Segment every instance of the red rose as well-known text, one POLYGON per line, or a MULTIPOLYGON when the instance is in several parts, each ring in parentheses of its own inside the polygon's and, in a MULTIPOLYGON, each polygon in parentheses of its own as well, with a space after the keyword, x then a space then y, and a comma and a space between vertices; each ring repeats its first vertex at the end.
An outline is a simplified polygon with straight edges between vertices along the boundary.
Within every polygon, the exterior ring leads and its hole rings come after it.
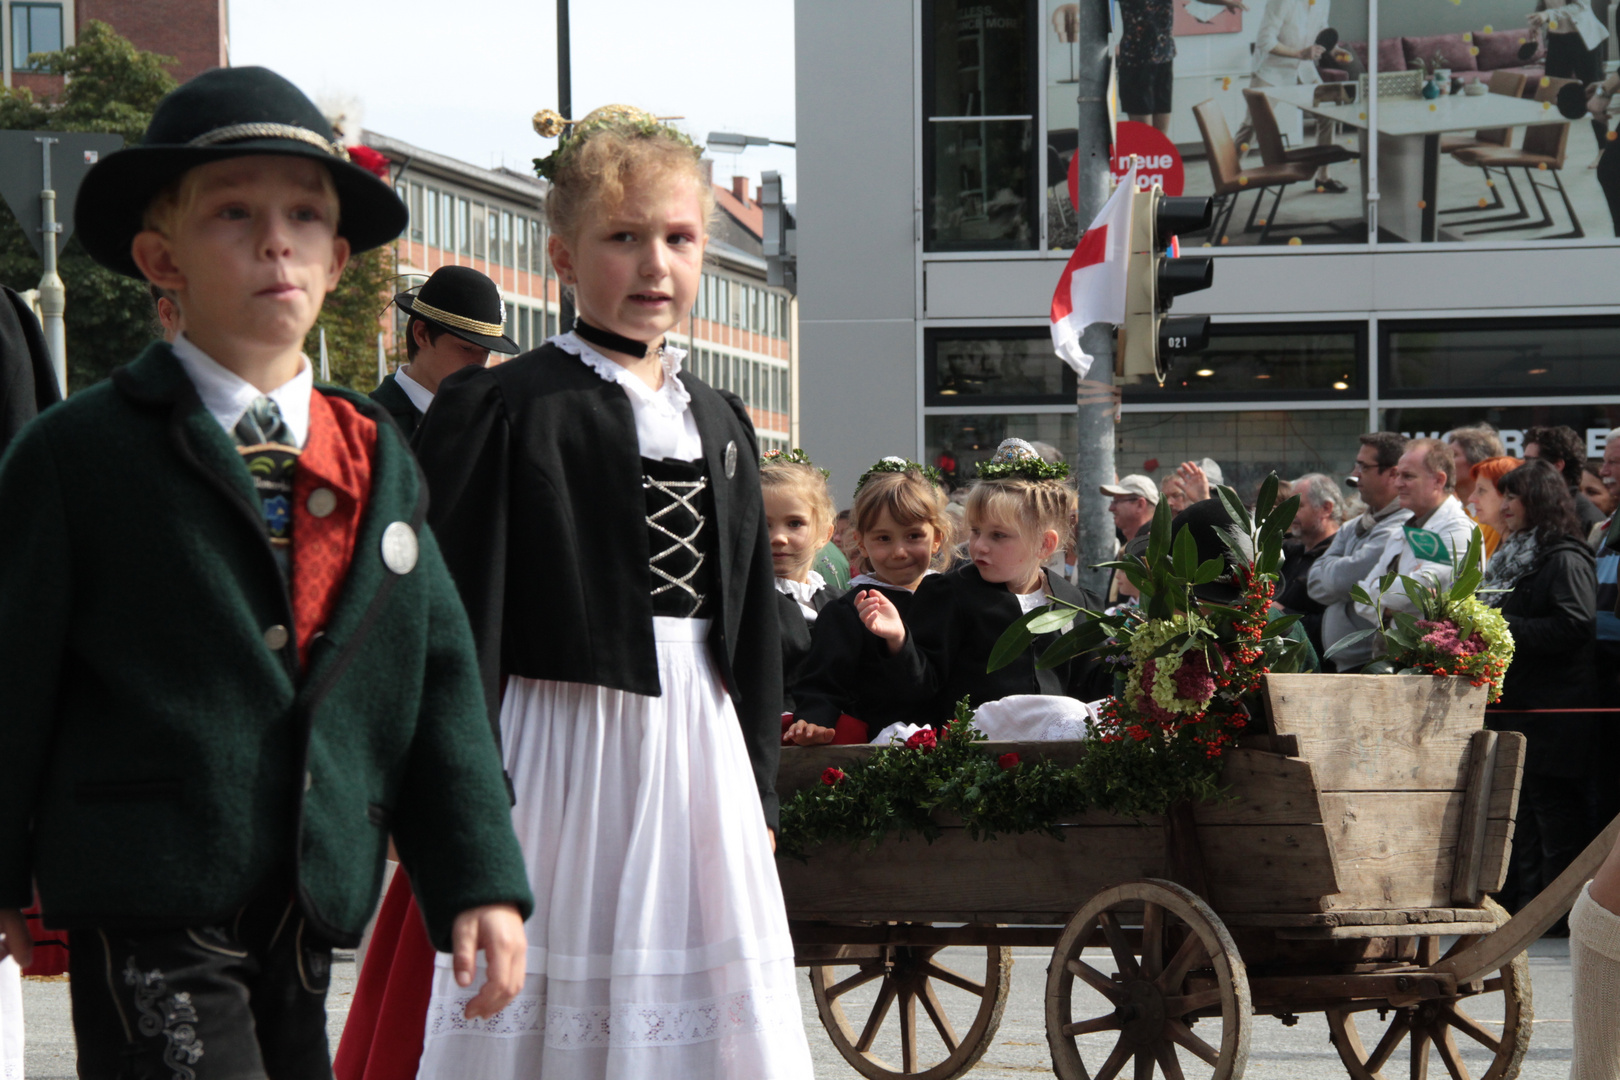
POLYGON ((821 780, 824 785, 830 786, 834 786, 843 781, 846 774, 841 770, 835 767, 829 767, 821 774, 821 780))
POLYGON ((348 154, 352 163, 370 172, 386 182, 390 177, 390 161, 385 155, 367 146, 357 145, 348 148, 348 154))
POLYGON ((1002 769, 1011 769, 1017 767, 1020 762, 1018 754, 1012 752, 1001 755, 998 759, 998 763, 1002 769))
POLYGON ((931 751, 937 747, 937 737, 935 731, 930 728, 923 728, 906 740, 905 746, 909 748, 920 749, 925 752, 931 751))

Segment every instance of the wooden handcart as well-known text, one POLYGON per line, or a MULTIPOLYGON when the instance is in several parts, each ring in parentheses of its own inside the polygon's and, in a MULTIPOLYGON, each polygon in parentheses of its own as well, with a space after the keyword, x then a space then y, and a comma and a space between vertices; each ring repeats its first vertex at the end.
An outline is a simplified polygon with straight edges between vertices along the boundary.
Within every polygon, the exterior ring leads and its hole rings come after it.
MULTIPOLYGON (((1046 1032, 1055 1074, 1062 1080, 1243 1075, 1254 1017, 1324 1012, 1337 1053, 1354 1080, 1423 1078, 1434 1056, 1453 1077, 1512 1080, 1528 1048, 1532 1003, 1525 948, 1567 909, 1620 830, 1620 818, 1551 888, 1511 921, 1486 894, 1500 889, 1507 869, 1524 753, 1523 736, 1484 730, 1485 691, 1463 680, 1412 676, 1272 675, 1262 690, 1272 730, 1227 753, 1222 778, 1232 798, 1154 822, 1085 813, 1063 827, 1063 840, 1029 833, 976 842, 957 826, 932 843, 886 841, 874 850, 833 844, 778 861, 799 964, 805 967, 825 1030, 852 1067, 870 1080, 949 1080, 971 1071, 995 1035, 1006 1002, 1013 946, 1052 948, 1046 988, 1046 1032), (950 947, 973 949, 970 969, 940 954, 950 947)), ((872 751, 871 746, 785 749, 778 788, 786 795, 872 751)), ((986 752, 1077 761, 1084 743, 983 744, 986 752)))

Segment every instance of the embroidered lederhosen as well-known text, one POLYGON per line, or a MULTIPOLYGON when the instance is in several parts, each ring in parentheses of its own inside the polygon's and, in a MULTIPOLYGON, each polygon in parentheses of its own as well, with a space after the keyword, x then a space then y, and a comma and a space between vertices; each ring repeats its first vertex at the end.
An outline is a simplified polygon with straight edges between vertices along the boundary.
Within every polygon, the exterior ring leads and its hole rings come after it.
POLYGON ((654 615, 678 618, 708 618, 715 607, 715 559, 713 555, 714 531, 710 509, 712 497, 703 462, 642 458, 646 504, 646 523, 649 533, 649 573, 654 615))

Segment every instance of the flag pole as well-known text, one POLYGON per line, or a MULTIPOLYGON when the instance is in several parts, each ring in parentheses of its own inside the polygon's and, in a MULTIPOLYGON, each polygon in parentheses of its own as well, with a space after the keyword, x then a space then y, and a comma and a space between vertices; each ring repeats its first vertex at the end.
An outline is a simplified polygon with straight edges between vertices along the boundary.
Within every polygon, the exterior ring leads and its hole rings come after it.
MULTIPOLYGON (((1108 509, 1109 500, 1098 489, 1116 480, 1115 451, 1114 328, 1105 324, 1094 324, 1083 333, 1080 346, 1095 359, 1086 378, 1079 379, 1077 397, 1077 443, 1073 470, 1079 493, 1076 582, 1104 597, 1110 577, 1109 571, 1093 571, 1089 568, 1116 555, 1115 527, 1108 509)), ((1078 222, 1091 222, 1101 211, 1110 194, 1113 117, 1110 98, 1112 61, 1109 45, 1112 0, 1079 0, 1078 49, 1078 197, 1075 213, 1078 222)))

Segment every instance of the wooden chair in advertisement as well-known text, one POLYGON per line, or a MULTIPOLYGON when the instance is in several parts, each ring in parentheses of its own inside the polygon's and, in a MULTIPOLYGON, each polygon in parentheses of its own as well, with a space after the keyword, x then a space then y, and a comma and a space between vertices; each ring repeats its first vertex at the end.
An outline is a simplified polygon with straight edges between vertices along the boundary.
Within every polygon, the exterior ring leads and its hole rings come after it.
MULTIPOLYGON (((1494 181, 1493 174, 1499 172, 1509 185, 1518 208, 1518 212, 1492 221, 1522 220, 1527 214, 1510 172, 1506 169, 1498 170, 1488 168, 1483 171, 1492 198, 1484 206, 1468 205, 1439 210, 1440 214, 1493 212, 1505 208, 1501 190, 1494 181)), ((1482 146, 1505 147, 1511 145, 1512 127, 1480 129, 1471 135, 1464 134, 1440 135, 1440 149, 1443 154, 1454 155, 1457 151, 1482 146)), ((1488 94, 1517 98, 1523 96, 1528 77, 1524 74, 1505 70, 1492 71, 1488 84, 1488 94)))
POLYGON ((1193 111, 1201 134, 1214 188, 1215 217, 1209 233, 1210 243, 1219 245, 1226 236, 1242 193, 1253 190, 1255 197, 1244 231, 1253 232, 1267 189, 1276 189, 1271 211, 1261 228, 1260 243, 1265 243, 1273 226, 1283 192, 1289 185, 1309 180, 1315 166, 1297 163, 1265 164, 1252 168, 1244 168, 1225 116, 1216 101, 1210 100, 1194 107, 1193 111))
MULTIPOLYGON (((1459 162, 1484 169, 1493 168, 1503 170, 1522 169, 1541 216, 1537 221, 1470 229, 1468 235, 1480 235, 1498 232, 1537 230, 1553 226, 1554 220, 1542 191, 1556 191, 1561 198, 1570 221, 1570 230, 1543 239, 1581 238, 1585 234, 1561 177, 1565 160, 1571 122, 1560 118, 1558 122, 1527 126, 1520 148, 1483 146, 1460 150, 1454 156, 1459 162), (1550 186, 1537 176, 1550 173, 1553 182, 1550 186)), ((1577 80, 1545 79, 1536 91, 1534 99, 1549 105, 1555 104, 1559 87, 1577 80)))

